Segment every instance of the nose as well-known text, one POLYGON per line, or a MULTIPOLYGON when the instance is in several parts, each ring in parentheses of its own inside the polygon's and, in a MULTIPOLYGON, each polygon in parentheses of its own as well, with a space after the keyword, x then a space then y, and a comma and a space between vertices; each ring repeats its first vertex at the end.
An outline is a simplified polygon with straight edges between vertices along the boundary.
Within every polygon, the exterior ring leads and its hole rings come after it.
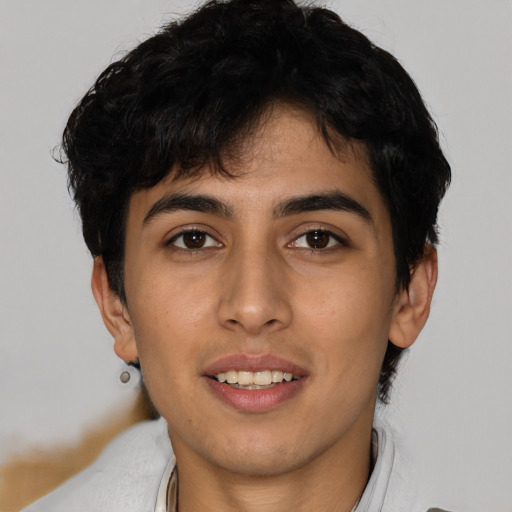
POLYGON ((292 319, 292 310, 289 299, 290 290, 286 283, 285 274, 277 256, 265 251, 247 251, 232 256, 226 264, 222 286, 222 295, 218 311, 219 320, 222 325, 230 330, 242 332, 249 335, 256 335, 268 332, 281 330, 289 326, 292 319))

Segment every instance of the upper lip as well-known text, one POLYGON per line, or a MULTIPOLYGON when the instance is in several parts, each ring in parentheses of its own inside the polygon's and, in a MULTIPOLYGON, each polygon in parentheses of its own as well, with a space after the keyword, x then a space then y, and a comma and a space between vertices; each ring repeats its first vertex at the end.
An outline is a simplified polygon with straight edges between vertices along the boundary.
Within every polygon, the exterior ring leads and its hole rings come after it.
POLYGON ((251 354, 231 354, 220 358, 208 365, 204 370, 204 375, 213 376, 230 370, 245 371, 249 371, 253 372, 265 370, 278 370, 291 373, 297 377, 302 377, 306 375, 306 371, 296 364, 280 357, 268 354, 253 355, 251 354))

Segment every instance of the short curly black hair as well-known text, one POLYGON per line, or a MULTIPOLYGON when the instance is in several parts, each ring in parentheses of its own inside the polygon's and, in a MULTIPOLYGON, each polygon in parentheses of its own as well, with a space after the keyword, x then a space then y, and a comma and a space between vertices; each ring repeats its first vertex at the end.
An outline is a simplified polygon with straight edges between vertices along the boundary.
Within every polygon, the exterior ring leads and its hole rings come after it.
MULTIPOLYGON (((424 254, 427 244, 437 244, 436 222, 439 203, 450 181, 450 168, 440 148, 436 127, 412 79, 393 56, 371 43, 365 36, 342 21, 338 15, 326 9, 312 6, 300 7, 291 0, 212 0, 183 20, 170 23, 105 70, 71 114, 63 135, 63 160, 68 164, 69 184, 81 216, 85 241, 92 254, 103 256, 111 288, 125 301, 123 282, 124 234, 128 202, 134 192, 154 186, 172 171, 178 177, 197 173, 209 162, 218 173, 227 173, 222 162, 222 155, 251 131, 271 103, 288 102, 310 111, 327 143, 332 147, 332 134, 362 142, 368 154, 374 179, 389 210, 393 232, 397 289, 407 288, 412 270, 424 254)), ((389 342, 379 382, 379 397, 385 403, 402 351, 389 342)))

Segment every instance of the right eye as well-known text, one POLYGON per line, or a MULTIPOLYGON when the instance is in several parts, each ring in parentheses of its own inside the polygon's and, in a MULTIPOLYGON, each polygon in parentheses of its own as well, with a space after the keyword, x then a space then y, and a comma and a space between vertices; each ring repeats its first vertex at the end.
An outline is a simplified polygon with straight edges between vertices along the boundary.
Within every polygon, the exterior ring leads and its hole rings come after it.
POLYGON ((326 249, 336 248, 336 246, 346 246, 346 243, 341 238, 330 231, 323 229, 313 229, 304 233, 298 237, 290 244, 292 247, 299 248, 309 249, 317 251, 328 250, 326 249))
POLYGON ((170 239, 169 244, 180 249, 189 250, 198 250, 211 247, 222 247, 222 244, 216 240, 206 232, 198 230, 186 230, 176 235, 170 239))

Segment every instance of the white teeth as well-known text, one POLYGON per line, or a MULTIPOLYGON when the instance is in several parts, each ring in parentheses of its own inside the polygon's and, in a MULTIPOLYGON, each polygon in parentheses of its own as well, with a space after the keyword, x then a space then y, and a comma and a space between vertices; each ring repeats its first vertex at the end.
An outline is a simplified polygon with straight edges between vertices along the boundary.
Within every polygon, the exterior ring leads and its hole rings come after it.
POLYGON ((247 387, 250 389, 256 389, 260 386, 270 386, 274 384, 282 383, 283 381, 288 382, 299 379, 298 377, 294 377, 292 373, 275 370, 263 370, 255 372, 230 370, 228 371, 217 374, 215 377, 219 382, 238 385, 237 387, 247 387))
POLYGON ((233 370, 226 372, 226 381, 231 384, 234 384, 238 382, 238 372, 236 371, 233 370))
POLYGON ((254 372, 254 384, 259 385, 270 385, 272 382, 271 372, 267 370, 265 371, 254 372))
POLYGON ((238 371, 238 384, 244 386, 248 386, 254 384, 254 376, 253 372, 242 371, 238 371))
POLYGON ((272 382, 277 383, 284 381, 283 380, 283 372, 279 371, 272 371, 272 382))

